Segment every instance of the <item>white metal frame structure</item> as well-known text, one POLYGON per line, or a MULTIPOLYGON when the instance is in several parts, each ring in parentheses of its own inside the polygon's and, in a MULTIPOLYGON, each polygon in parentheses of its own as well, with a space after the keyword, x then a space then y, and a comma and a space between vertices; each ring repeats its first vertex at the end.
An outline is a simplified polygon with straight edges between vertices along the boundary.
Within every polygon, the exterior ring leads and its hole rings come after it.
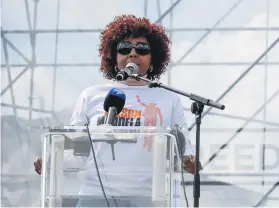
MULTIPOLYGON (((100 33, 102 28, 81 29, 83 28, 59 29, 60 0, 57 0, 56 29, 37 29, 37 20, 39 0, 33 0, 32 5, 34 5, 33 19, 31 22, 30 8, 30 1, 25 0, 25 5, 26 17, 28 25, 28 29, 11 29, 1 28, 3 57, 2 56, 1 70, 7 70, 8 86, 2 86, 1 93, 1 98, 5 93, 10 93, 11 98, 10 102, 1 102, 1 108, 9 108, 13 110, 13 115, 17 118, 17 110, 23 110, 28 111, 29 122, 32 121, 34 112, 40 112, 56 116, 55 106, 56 94, 55 90, 57 82, 56 77, 56 71, 58 67, 89 67, 98 67, 100 63, 57 63, 57 53, 59 41, 59 34, 64 33, 100 33), (34 73, 37 67, 47 67, 54 70, 54 75, 51 86, 52 90, 52 108, 48 110, 35 108, 33 99, 34 95, 34 73), (53 62, 45 63, 39 63, 36 59, 36 40, 38 34, 55 34, 55 57, 53 62), (20 105, 15 102, 14 87, 15 83, 19 81, 25 73, 30 73, 30 82, 29 102, 27 106, 20 105), (9 40, 9 36, 13 34, 29 34, 30 42, 31 59, 18 48, 16 44, 9 40), (11 50, 25 60, 26 64, 17 64, 11 62, 10 52, 11 50), (22 68, 21 72, 12 79, 11 72, 14 68, 22 68)), ((155 1, 143 0, 143 14, 148 17, 149 5, 154 4, 157 9, 158 17, 155 23, 161 23, 167 15, 170 21, 167 29, 170 39, 177 32, 185 31, 194 32, 202 32, 204 33, 176 62, 172 62, 169 67, 167 79, 167 84, 171 85, 172 68, 178 66, 242 66, 244 70, 234 82, 230 84, 215 101, 221 101, 244 77, 249 76, 249 72, 256 66, 260 65, 264 66, 267 72, 269 66, 279 66, 279 59, 276 61, 268 61, 266 55, 272 50, 274 46, 278 45, 279 37, 273 42, 269 44, 266 38, 266 48, 254 61, 250 62, 184 62, 182 61, 197 48, 202 41, 206 39, 209 34, 215 31, 221 32, 236 31, 264 31, 267 33, 270 31, 279 31, 279 24, 275 27, 270 27, 267 20, 265 27, 219 27, 220 23, 226 19, 244 0, 237 0, 228 11, 224 11, 224 15, 217 20, 211 27, 203 28, 186 27, 182 28, 172 28, 172 21, 175 14, 175 8, 180 6, 182 0, 169 0, 171 6, 164 11, 161 11, 163 0, 157 0, 155 1)), ((206 115, 223 117, 245 121, 245 123, 237 129, 220 149, 208 159, 204 166, 208 165, 239 133, 242 133, 248 123, 255 122, 265 126, 259 131, 264 132, 266 131, 265 125, 269 125, 278 128, 279 123, 268 121, 265 115, 263 119, 256 118, 259 112, 265 112, 266 107, 279 93, 279 88, 273 96, 268 97, 267 92, 265 93, 263 104, 251 117, 242 117, 224 113, 223 114, 211 112, 211 108, 207 109, 203 114, 206 115)), ((274 190, 279 185, 278 181, 275 181, 274 185, 270 190, 274 190)), ((269 0, 265 0, 267 5, 266 14, 268 18, 269 10, 268 8, 269 0)), ((194 124, 190 124, 190 130, 194 129, 194 124)), ((260 206, 262 202, 261 199, 256 206, 260 206)), ((263 197, 268 197, 268 192, 266 192, 263 197)), ((262 168, 264 172, 265 164, 262 164, 262 168)), ((188 105, 184 110, 189 111, 188 105)), ((263 145, 263 158, 265 155, 263 145)), ((265 85, 268 80, 264 79, 265 85)))

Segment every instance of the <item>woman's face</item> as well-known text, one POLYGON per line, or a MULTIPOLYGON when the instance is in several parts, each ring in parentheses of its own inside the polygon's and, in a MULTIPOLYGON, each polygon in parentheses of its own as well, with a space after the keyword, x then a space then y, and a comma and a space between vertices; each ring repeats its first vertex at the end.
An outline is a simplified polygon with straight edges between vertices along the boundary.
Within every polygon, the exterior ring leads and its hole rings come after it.
POLYGON ((121 42, 117 45, 117 58, 116 56, 118 70, 121 70, 125 68, 128 63, 134 63, 138 65, 139 66, 139 70, 138 74, 144 76, 147 72, 151 65, 151 49, 145 37, 141 37, 137 38, 128 38, 121 42))

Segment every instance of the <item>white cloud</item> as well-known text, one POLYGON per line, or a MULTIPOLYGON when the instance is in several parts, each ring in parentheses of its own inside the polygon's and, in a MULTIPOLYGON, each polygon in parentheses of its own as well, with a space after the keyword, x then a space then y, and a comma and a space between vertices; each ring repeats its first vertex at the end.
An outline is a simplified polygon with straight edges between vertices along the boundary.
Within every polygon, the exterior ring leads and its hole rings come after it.
MULTIPOLYGON (((213 32, 213 34, 209 35, 190 55, 183 60, 184 63, 191 62, 253 62, 263 53, 266 48, 265 39, 266 32, 238 32, 224 35, 221 33, 213 32)), ((199 93, 212 99, 216 99, 227 87, 247 69, 249 65, 245 66, 177 66, 172 69, 172 85, 178 88, 192 92, 199 93)), ((223 100, 228 106, 225 112, 235 115, 243 115, 248 116, 252 114, 263 102, 264 72, 265 74, 264 66, 255 66, 243 80, 239 82, 223 100)), ((276 77, 279 77, 279 73, 278 66, 268 66, 268 96, 275 92, 279 87, 276 77)), ((174 41, 172 54, 175 61, 179 59, 193 44, 187 41, 174 41)), ((269 60, 278 62, 279 44, 276 45, 267 56, 269 60)), ((259 13, 247 26, 259 24, 265 20, 265 16, 259 13)), ((269 46, 279 35, 274 33, 269 33, 269 46)), ((279 21, 279 16, 271 16, 269 21, 273 24, 279 21)), ((263 63, 264 57, 261 61, 263 63)))
MULTIPOLYGON (((184 62, 198 61, 223 62, 227 61, 228 62, 246 62, 253 61, 266 49, 266 31, 244 31, 234 32, 228 33, 212 31, 195 49, 188 57, 184 59, 184 62)), ((175 62, 183 55, 194 43, 186 40, 179 40, 174 39, 173 42, 172 52, 172 56, 175 62)), ((245 27, 252 27, 258 24, 264 23, 265 19, 265 14, 260 14, 254 17, 254 19, 245 27)), ((269 32, 268 34, 269 45, 279 36, 277 32, 269 32)), ((270 24, 279 26, 279 16, 272 15, 274 16, 270 16, 270 24)), ((268 53, 269 59, 274 60, 278 59, 275 50, 278 50, 279 46, 278 45, 273 49, 271 51, 271 55, 268 53)), ((199 35, 198 37, 195 39, 199 39, 199 35)), ((186 38, 188 37, 186 34, 186 38)))
MULTIPOLYGON (((234 32, 224 33, 215 31, 210 34, 199 46, 182 61, 185 62, 214 62, 218 61, 227 62, 239 61, 252 62, 266 49, 265 39, 266 32, 234 32)), ((172 69, 172 79, 173 86, 186 91, 195 92, 211 98, 217 98, 248 66, 229 67, 189 66, 179 66, 172 69), (200 84, 196 81, 198 81, 204 84, 200 84)), ((79 1, 71 0, 69 1, 61 1, 61 13, 60 26, 63 28, 95 28, 102 27, 108 22, 112 20, 115 15, 131 11, 136 14, 141 15, 143 12, 143 6, 142 2, 138 2, 138 7, 129 5, 125 0, 120 3, 114 1, 110 2, 108 7, 108 1, 102 1, 97 3, 92 1, 79 1), (128 5, 124 7, 121 5, 128 5)), ((61 109, 66 105, 64 101, 71 106, 81 90, 81 88, 92 84, 105 82, 105 80, 101 81, 102 76, 98 71, 98 67, 85 68, 58 68, 57 95, 63 95, 64 99, 60 104, 57 98, 57 109, 61 109), (67 93, 68 90, 76 93, 67 93)), ((99 57, 97 56, 98 38, 98 34, 93 35, 89 34, 59 34, 58 58, 58 62, 99 62, 99 57)), ((250 73, 238 86, 232 90, 228 97, 235 100, 235 96, 242 97, 246 100, 244 106, 254 106, 253 103, 262 101, 262 94, 256 93, 249 93, 249 96, 236 92, 243 92, 243 88, 259 86, 263 86, 263 79, 264 71, 262 66, 257 66, 250 73)), ((36 69, 35 92, 38 96, 43 96, 45 100, 47 109, 51 107, 51 89, 47 94, 44 87, 52 86, 53 68, 36 69)), ((4 27, 21 27, 26 19, 20 17, 21 21, 14 21, 19 17, 25 14, 22 1, 13 1, 3 4, 4 16, 4 27), (6 12, 10 10, 13 11, 18 10, 18 17, 12 17, 6 12)), ((56 5, 56 1, 40 1, 39 4, 38 28, 54 28, 56 5)), ((48 62, 54 60, 54 35, 40 35, 37 39, 37 56, 38 62, 48 62)), ((193 37, 197 40, 202 33, 191 33, 187 33, 184 37, 180 36, 173 39, 172 56, 173 60, 178 60, 184 52, 194 44, 193 37)), ((244 26, 251 26, 264 25, 266 21, 263 5, 259 4, 248 14, 250 22, 244 26), (261 11, 256 16, 254 11, 261 11)), ((189 1, 182 3, 175 10, 174 26, 190 14, 186 12, 182 12, 180 8, 185 8, 187 12, 195 7, 198 12, 201 8, 189 1), (190 4, 193 6, 186 7, 186 4, 190 4)), ((23 93, 18 93, 17 99, 20 104, 27 103, 27 96, 29 92, 29 81, 27 77, 14 86, 23 93)), ((223 5, 222 9, 218 9, 218 15, 213 16, 209 15, 212 12, 207 9, 203 8, 200 18, 208 17, 212 23, 233 4, 233 0, 230 5, 223 5)), ((274 78, 277 74, 276 66, 269 66, 269 83, 268 83, 269 95, 273 92, 277 86, 277 82, 274 78)), ((18 39, 19 35, 11 37, 11 40, 17 42, 16 46, 29 53, 27 57, 30 57, 30 44, 24 39, 18 39)), ((277 56, 279 47, 277 45, 268 55, 269 60, 274 61, 278 60, 277 56)), ((279 18, 271 11, 269 24, 273 26, 278 26, 279 18)), ((269 32, 269 45, 278 36, 276 32, 269 32)), ((226 111, 227 112, 238 114, 242 114, 242 111, 230 109, 231 103, 226 111)), ((164 4, 160 10, 165 11, 170 5, 164 4)), ((241 5, 239 16, 245 16, 241 5)), ((33 2, 29 0, 30 6, 30 10, 32 13, 33 2)), ((155 16, 154 11, 151 19, 156 19, 157 11, 155 16)), ((253 107, 250 111, 244 111, 249 115, 254 109, 253 107)), ((149 7, 155 9, 155 2, 153 7, 149 1, 149 7)), ((6 78, 6 72, 2 71, 2 75, 6 78)), ((187 99, 183 102, 189 106, 187 99)), ((192 23, 195 23, 195 19, 192 19, 192 23)), ((217 4, 219 1, 213 1, 217 4)), ((162 80, 166 80, 165 76, 162 80)))
MULTIPOLYGON (((114 1, 106 0, 99 1, 85 0, 81 1, 75 0, 61 0, 60 9, 60 28, 99 28, 103 28, 108 22, 112 21, 114 17, 123 13, 127 13, 131 12, 131 1, 127 0, 114 1)), ((57 9, 55 1, 50 2, 46 1, 41 4, 41 11, 44 15, 41 16, 41 20, 47 28, 48 26, 48 18, 44 18, 49 15, 48 14, 54 10, 53 5, 55 5, 55 10, 57 9)), ((138 15, 142 15, 141 7, 137 7, 138 2, 134 2, 133 13, 136 13, 138 15)), ((56 13, 52 16, 56 17, 56 13)))
MULTIPOLYGON (((184 63, 191 62, 253 62, 263 53, 266 48, 266 31, 261 32, 213 32, 187 57, 183 61, 184 63)), ((176 88, 183 90, 189 93, 196 93, 202 96, 215 100, 250 66, 208 66, 177 66, 172 69, 171 80, 171 85, 176 88)), ((222 113, 250 118, 264 102, 264 86, 265 66, 256 66, 219 102, 226 105, 225 111, 213 110, 211 112, 222 113)), ((233 136, 233 133, 245 123, 245 121, 229 119, 220 117, 214 117, 207 115, 202 120, 201 144, 204 153, 202 161, 205 162, 215 151, 209 153, 210 145, 214 144, 221 145, 233 136), (203 131, 204 128, 227 129, 231 129, 230 133, 207 133, 203 131)), ((264 135, 262 132, 255 133, 239 133, 227 148, 234 149, 238 143, 255 144, 257 152, 252 153, 253 161, 247 162, 255 168, 254 172, 260 171, 261 167, 260 158, 258 153, 261 149, 260 145, 263 141, 264 135)), ((177 61, 193 44, 191 34, 185 34, 185 39, 174 39, 172 54, 173 61, 177 61)), ((267 66, 267 99, 279 89, 278 76, 279 78, 279 66, 267 66)), ((266 119, 271 122, 279 123, 279 115, 278 111, 279 99, 279 94, 267 107, 267 115, 266 119)), ((229 169, 224 172, 237 172, 238 170, 233 167, 236 162, 234 152, 230 152, 225 159, 220 158, 216 162, 220 165, 228 164, 229 169)), ((265 24, 265 14, 259 13, 253 17, 249 23, 243 26, 251 27, 265 24)), ((272 144, 278 146, 278 133, 266 133, 266 143, 272 144)), ((268 54, 268 60, 278 62, 279 43, 268 54)), ((239 180, 248 180, 240 177, 234 179, 223 177, 215 177, 214 180, 221 180, 230 183, 239 183, 239 180)), ((278 13, 270 16, 270 25, 279 27, 279 18, 278 13)), ((279 36, 278 31, 274 32, 268 32, 268 46, 279 36)), ((250 122, 246 127, 258 130, 264 125, 250 122)), ((255 191, 260 191, 260 181, 258 186, 252 186, 242 185, 241 187, 255 191)), ((186 111, 187 120, 190 125, 194 122, 194 115, 186 111)), ((185 107, 191 108, 191 101, 187 98, 181 97, 185 107)), ((255 118, 263 121, 263 110, 255 118)), ((190 134, 195 144, 195 128, 190 134)), ((210 164, 205 171, 214 171, 210 164)), ((266 155, 266 161, 271 161, 270 155, 266 155)), ((166 75, 163 79, 164 83, 168 83, 166 75)), ((221 155, 226 154, 226 150, 221 152, 221 155)), ((275 178, 265 179, 268 180, 275 180, 275 178)), ((196 36, 202 36, 198 32, 196 36)), ((276 172, 278 168, 271 171, 276 172)), ((195 37, 197 41, 200 37, 195 37)))

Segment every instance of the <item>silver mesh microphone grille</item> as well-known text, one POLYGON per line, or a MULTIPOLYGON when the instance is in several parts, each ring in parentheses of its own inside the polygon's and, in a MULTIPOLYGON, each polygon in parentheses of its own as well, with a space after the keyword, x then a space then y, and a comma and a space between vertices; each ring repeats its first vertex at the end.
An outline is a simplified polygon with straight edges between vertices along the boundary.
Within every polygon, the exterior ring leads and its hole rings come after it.
POLYGON ((128 63, 125 68, 131 69, 129 71, 129 75, 134 74, 138 74, 139 69, 137 64, 133 63, 128 63))

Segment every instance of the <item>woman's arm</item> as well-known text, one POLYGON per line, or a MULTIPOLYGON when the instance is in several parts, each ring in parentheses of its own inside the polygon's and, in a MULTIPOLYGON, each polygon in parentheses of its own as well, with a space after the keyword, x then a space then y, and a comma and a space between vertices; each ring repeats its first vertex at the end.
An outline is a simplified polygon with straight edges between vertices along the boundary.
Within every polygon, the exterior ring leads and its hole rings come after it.
POLYGON ((182 136, 179 137, 186 139, 185 140, 184 142, 180 142, 184 146, 180 147, 183 151, 183 166, 186 171, 192 174, 194 174, 195 170, 195 152, 193 147, 191 143, 191 140, 190 135, 188 130, 188 126, 185 119, 184 110, 180 99, 178 95, 174 101, 172 109, 172 126, 177 125, 180 127, 182 136))

